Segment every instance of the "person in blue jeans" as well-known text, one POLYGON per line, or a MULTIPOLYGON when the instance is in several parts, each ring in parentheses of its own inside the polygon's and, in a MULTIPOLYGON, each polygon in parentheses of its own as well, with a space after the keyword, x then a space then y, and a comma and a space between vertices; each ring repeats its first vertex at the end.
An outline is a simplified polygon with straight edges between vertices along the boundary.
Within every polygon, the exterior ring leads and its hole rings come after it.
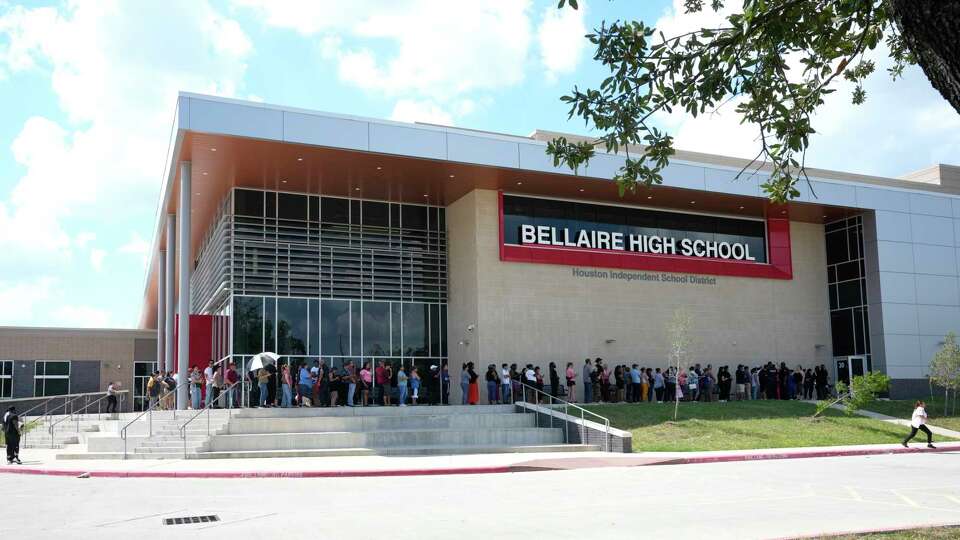
POLYGON ((407 376, 402 365, 398 368, 397 377, 397 385, 399 396, 398 405, 401 407, 405 407, 407 403, 405 403, 407 395, 407 376))
POLYGON ((470 377, 467 371, 467 365, 463 364, 462 370, 460 375, 461 381, 460 381, 462 392, 462 404, 466 405, 468 401, 469 387, 470 377))
POLYGON ((301 401, 300 406, 306 406, 305 398, 310 399, 312 395, 312 391, 314 380, 310 370, 308 368, 306 362, 300 366, 299 373, 298 386, 301 397, 301 401))
POLYGON ((582 382, 584 386, 584 403, 591 403, 593 400, 591 375, 593 371, 591 361, 588 357, 582 370, 582 382))
POLYGON ((488 404, 494 404, 498 403, 498 398, 497 394, 499 381, 499 375, 497 372, 494 364, 490 364, 486 373, 485 378, 487 385, 488 404))
POLYGON ((281 390, 282 388, 281 408, 290 408, 292 404, 292 380, 289 368, 290 366, 284 365, 282 369, 281 378, 282 383, 281 390))
POLYGON ((260 368, 258 371, 257 377, 259 393, 259 407, 265 407, 268 400, 268 386, 270 378, 270 374, 266 369, 260 368))

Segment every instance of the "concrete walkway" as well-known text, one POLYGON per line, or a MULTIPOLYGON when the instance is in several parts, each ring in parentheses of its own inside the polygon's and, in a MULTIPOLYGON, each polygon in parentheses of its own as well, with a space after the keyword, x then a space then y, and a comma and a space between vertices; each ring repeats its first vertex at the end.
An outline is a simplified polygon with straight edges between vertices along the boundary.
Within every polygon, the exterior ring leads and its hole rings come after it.
POLYGON ((916 453, 960 452, 960 442, 938 444, 936 450, 926 449, 924 444, 915 444, 909 449, 896 444, 695 452, 644 452, 629 454, 617 454, 604 452, 476 454, 472 455, 400 457, 392 456, 372 456, 248 459, 94 460, 56 460, 56 454, 62 450, 35 449, 22 452, 23 465, 0 465, 0 473, 75 476, 86 474, 96 477, 214 478, 392 476, 471 474, 486 474, 554 470, 691 464, 916 453))
MULTIPOLYGON (((890 416, 866 410, 859 410, 856 414, 863 416, 906 427, 910 429, 910 420, 890 416)), ((927 427, 935 434, 953 438, 960 439, 960 432, 928 424, 927 427)), ((924 437, 921 432, 917 437, 924 437)))

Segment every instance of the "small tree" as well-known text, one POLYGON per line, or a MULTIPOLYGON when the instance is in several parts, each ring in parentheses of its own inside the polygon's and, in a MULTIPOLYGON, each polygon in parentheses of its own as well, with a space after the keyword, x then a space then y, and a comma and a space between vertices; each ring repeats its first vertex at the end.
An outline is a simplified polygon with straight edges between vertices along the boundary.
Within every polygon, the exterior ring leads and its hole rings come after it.
MULTIPOLYGON (((681 361, 688 358, 690 350, 693 344, 693 340, 691 332, 692 322, 692 318, 688 312, 683 308, 677 308, 674 313, 673 317, 668 324, 667 331, 670 350, 670 365, 676 365, 676 375, 678 382, 681 367, 681 361)), ((674 420, 676 422, 678 415, 679 397, 681 389, 679 388, 679 381, 676 386, 674 420)))
POLYGON ((830 407, 837 404, 843 405, 845 413, 849 416, 862 409, 874 401, 879 393, 887 391, 891 379, 885 374, 878 372, 868 372, 867 374, 853 377, 849 387, 842 380, 835 383, 838 397, 832 401, 824 400, 818 401, 814 418, 819 416, 830 407))
POLYGON ((954 409, 956 404, 957 392, 960 388, 960 346, 957 342, 955 333, 951 332, 946 335, 942 348, 935 353, 930 365, 929 379, 932 383, 943 387, 945 392, 944 415, 948 414, 949 395, 953 390, 954 402, 954 409))

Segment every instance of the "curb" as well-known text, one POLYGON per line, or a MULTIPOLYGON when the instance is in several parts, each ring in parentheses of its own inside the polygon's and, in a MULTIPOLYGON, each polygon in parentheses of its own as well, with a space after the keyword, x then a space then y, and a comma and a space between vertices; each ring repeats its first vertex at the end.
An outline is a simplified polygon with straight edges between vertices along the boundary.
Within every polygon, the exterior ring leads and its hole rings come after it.
POLYGON ((78 477, 82 476, 92 478, 178 478, 211 479, 270 478, 335 478, 370 477, 427 476, 477 474, 497 474, 517 472, 512 466, 498 466, 494 467, 475 467, 419 469, 373 470, 336 471, 134 471, 92 471, 34 468, 0 468, 0 473, 24 475, 45 476, 78 477))
MULTIPOLYGON (((126 471, 108 470, 94 471, 58 469, 6 467, 0 468, 0 473, 26 475, 71 477, 110 478, 181 478, 204 479, 277 478, 334 478, 424 476, 491 474, 573 470, 578 467, 570 468, 539 466, 522 462, 509 465, 478 467, 367 470, 317 471, 140 471, 134 470, 126 471)), ((600 467, 629 467, 671 465, 709 464, 713 463, 859 456, 947 452, 960 450, 960 446, 941 446, 935 449, 919 448, 865 448, 846 450, 840 449, 781 452, 769 452, 750 454, 724 454, 704 456, 665 458, 658 461, 630 464, 628 459, 618 458, 600 467)))
POLYGON ((662 465, 685 464, 700 464, 726 462, 759 461, 768 460, 795 459, 835 457, 850 457, 876 455, 884 455, 960 451, 960 447, 955 446, 947 447, 940 446, 934 449, 922 448, 868 448, 849 450, 838 449, 784 452, 776 452, 752 454, 734 454, 667 459, 657 464, 662 465))

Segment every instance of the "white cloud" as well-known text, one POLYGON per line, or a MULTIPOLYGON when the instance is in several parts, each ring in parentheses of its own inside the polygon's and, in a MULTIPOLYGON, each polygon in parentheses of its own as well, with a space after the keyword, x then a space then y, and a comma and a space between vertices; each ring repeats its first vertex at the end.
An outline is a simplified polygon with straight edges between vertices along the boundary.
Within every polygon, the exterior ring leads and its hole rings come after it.
POLYGON ((578 66, 583 55, 583 49, 589 43, 584 36, 587 32, 584 23, 584 19, 587 7, 585 3, 581 3, 577 11, 569 8, 557 9, 557 5, 552 3, 545 8, 542 21, 538 29, 538 40, 540 51, 541 61, 546 71, 548 80, 555 81, 559 75, 572 73, 578 66))
POLYGON ((110 316, 108 311, 90 306, 78 305, 65 305, 55 310, 53 317, 58 326, 81 328, 106 328, 110 327, 110 316))
MULTIPOLYGON (((865 104, 858 106, 851 105, 852 84, 838 78, 835 82, 837 91, 829 96, 811 122, 817 133, 812 137, 806 160, 808 166, 884 176, 896 176, 939 162, 956 162, 960 151, 960 117, 930 85, 918 67, 907 69, 903 80, 891 81, 885 70, 890 64, 885 48, 881 46, 870 55, 877 63, 877 71, 865 84, 868 96, 865 104)), ((675 139, 675 146, 680 149, 751 158, 759 151, 758 130, 753 124, 741 124, 734 100, 714 114, 706 113, 695 118, 682 112, 659 116, 658 121, 675 139)), ((715 27, 723 24, 723 16, 740 6, 732 3, 719 15, 711 12, 684 15, 683 0, 674 0, 672 5, 655 24, 668 37, 703 27, 715 27)))
POLYGON ((402 99, 397 102, 390 117, 393 120, 408 122, 420 122, 452 126, 454 122, 451 114, 445 111, 434 102, 430 101, 419 101, 402 99))
POLYGON ((91 242, 96 239, 95 233, 84 231, 86 232, 81 232, 75 235, 74 240, 74 244, 78 249, 83 249, 91 242))
POLYGON ((411 107, 406 101, 431 101, 455 115, 458 107, 450 104, 466 98, 472 93, 492 91, 523 82, 532 36, 530 16, 530 0, 485 0, 464 2, 443 0, 399 0, 390 3, 359 0, 348 2, 300 2, 277 0, 235 0, 236 4, 255 10, 266 24, 316 38, 320 57, 335 63, 339 79, 359 88, 398 100, 397 105, 402 111, 411 107))
POLYGON ((51 298, 52 292, 56 285, 56 280, 48 277, 42 277, 16 281, 0 281, 0 305, 5 307, 1 316, 4 325, 30 325, 36 315, 37 306, 51 298))
POLYGON ((159 3, 110 0, 74 0, 53 8, 8 7, 0 1, 0 71, 11 77, 28 70, 47 76, 64 118, 32 117, 23 126, 12 145, 13 158, 25 172, 19 179, 2 179, 14 186, 9 197, 0 201, 0 276, 28 279, 31 275, 62 276, 71 270, 76 250, 83 250, 90 240, 74 227, 83 220, 85 229, 153 214, 177 91, 182 90, 234 96, 241 83, 252 44, 237 23, 215 11, 206 0, 179 0, 159 3))
POLYGON ((102 271, 103 267, 103 262, 106 256, 106 251, 101 249, 95 248, 90 251, 90 263, 94 270, 98 272, 102 271))

